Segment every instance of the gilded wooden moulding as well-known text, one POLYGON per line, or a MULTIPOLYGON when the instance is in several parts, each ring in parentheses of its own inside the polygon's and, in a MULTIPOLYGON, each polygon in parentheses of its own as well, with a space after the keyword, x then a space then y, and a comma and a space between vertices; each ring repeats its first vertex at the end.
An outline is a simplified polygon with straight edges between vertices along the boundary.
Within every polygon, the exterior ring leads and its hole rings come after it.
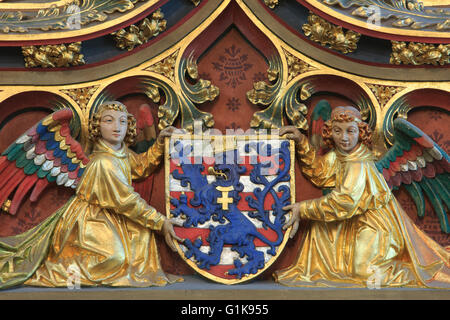
POLYGON ((355 51, 357 48, 357 44, 360 38, 360 34, 351 30, 345 31, 339 26, 334 25, 322 18, 312 13, 308 17, 308 22, 302 26, 304 33, 309 39, 322 45, 345 54, 355 51))
MULTIPOLYGON (((308 0, 308 2, 317 7, 326 6, 332 7, 332 11, 346 14, 350 10, 352 16, 357 17, 360 22, 361 18, 365 19, 366 27, 368 27, 367 22, 368 19, 375 20, 379 27, 415 30, 423 30, 427 29, 436 32, 444 32, 450 28, 450 11, 448 8, 436 7, 432 7, 437 5, 442 6, 449 6, 450 2, 446 1, 430 1, 404 0, 325 0, 319 3, 317 0, 308 0)), ((390 33, 396 32, 391 29, 390 33)))
POLYGON ((81 41, 69 44, 48 45, 36 46, 26 46, 22 47, 22 51, 24 58, 26 67, 28 68, 39 67, 46 68, 65 67, 85 65, 84 56, 81 52, 81 41))
POLYGON ((450 44, 443 44, 435 45, 431 44, 410 42, 410 43, 396 41, 392 41, 392 51, 389 63, 398 65, 402 64, 409 65, 422 65, 426 64, 437 65, 445 65, 450 63, 450 44))
POLYGON ((7 33, 14 32, 25 33, 31 30, 39 30, 43 31, 56 30, 70 30, 71 28, 69 21, 74 17, 75 12, 77 15, 77 20, 81 26, 97 21, 103 22, 108 19, 110 14, 117 12, 125 12, 135 8, 136 3, 144 0, 86 0, 82 1, 76 0, 70 1, 61 1, 54 3, 50 6, 45 6, 42 4, 33 8, 27 7, 27 4, 0 4, 0 32, 7 33))
POLYGON ((141 45, 147 42, 152 38, 155 37, 166 29, 167 21, 163 19, 164 15, 159 8, 153 15, 152 13, 151 20, 147 18, 143 19, 139 26, 135 25, 132 25, 126 29, 122 29, 111 34, 116 42, 116 46, 122 50, 126 49, 129 51, 133 49, 137 46, 141 45))

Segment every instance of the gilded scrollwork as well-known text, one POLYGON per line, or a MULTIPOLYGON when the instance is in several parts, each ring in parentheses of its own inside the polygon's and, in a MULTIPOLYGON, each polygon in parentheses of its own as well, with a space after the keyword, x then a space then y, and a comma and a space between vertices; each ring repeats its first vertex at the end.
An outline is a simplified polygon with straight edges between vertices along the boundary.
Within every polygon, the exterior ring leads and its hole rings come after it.
POLYGON ((167 21, 164 19, 164 15, 159 8, 155 13, 152 14, 151 19, 146 18, 142 20, 139 26, 135 25, 131 25, 128 30, 124 29, 119 30, 111 34, 116 42, 116 46, 122 50, 126 49, 129 51, 149 41, 151 38, 155 37, 166 29, 166 25, 167 21))
POLYGON ((322 18, 314 14, 310 13, 308 17, 308 22, 302 26, 305 35, 311 40, 319 43, 323 46, 329 46, 331 49, 339 51, 344 54, 352 52, 357 49, 357 44, 360 38, 360 34, 351 30, 345 31, 339 26, 334 25, 322 18))
POLYGON ((172 80, 171 83, 165 81, 153 79, 142 79, 140 82, 140 87, 144 93, 156 103, 161 102, 160 90, 164 95, 164 102, 158 108, 159 128, 162 129, 173 124, 179 115, 181 128, 186 129, 190 131, 194 131, 194 121, 201 121, 203 129, 213 127, 215 123, 212 114, 199 110, 195 105, 209 101, 213 101, 219 94, 219 88, 213 85, 209 80, 199 79, 197 64, 192 54, 181 59, 180 64, 177 69, 178 73, 177 81, 175 81, 175 65, 178 55, 178 51, 161 61, 145 69, 145 70, 159 73, 172 80), (190 82, 185 78, 190 77, 190 82))
POLYGON ((303 102, 309 98, 314 92, 313 86, 308 82, 299 81, 301 82, 292 83, 284 90, 282 84, 283 72, 279 58, 269 60, 269 69, 268 73, 277 74, 276 79, 271 80, 274 84, 269 84, 264 81, 259 81, 254 84, 254 88, 247 92, 247 98, 251 103, 268 106, 267 108, 261 111, 255 112, 249 125, 253 128, 268 129, 274 129, 282 127, 284 123, 283 117, 286 115, 290 122, 297 127, 306 130, 308 126, 306 118, 307 112, 307 107, 303 102))
POLYGON ((211 81, 202 79, 198 79, 198 69, 197 64, 192 55, 190 55, 187 59, 182 61, 181 70, 185 69, 190 78, 198 81, 193 85, 189 84, 185 79, 185 77, 180 77, 182 86, 187 94, 193 102, 199 103, 203 103, 207 101, 213 101, 219 94, 219 88, 216 86, 211 84, 211 81))
POLYGON ((22 47, 22 51, 24 58, 26 67, 28 68, 39 67, 46 68, 65 67, 85 65, 84 56, 81 52, 81 41, 69 44, 48 45, 36 46, 26 46, 22 47))
POLYGON ((411 43, 392 41, 392 51, 389 63, 398 65, 402 64, 421 65, 427 64, 436 65, 444 65, 450 63, 450 44, 443 44, 435 45, 431 44, 410 42, 411 43))
POLYGON ((396 117, 400 118, 407 119, 407 113, 411 110, 411 106, 405 97, 401 97, 393 102, 387 111, 384 117, 383 125, 382 130, 384 137, 389 146, 394 144, 394 121, 396 117))
POLYGON ((181 92, 183 93, 180 107, 182 115, 181 123, 182 127, 190 131, 194 131, 194 121, 201 121, 203 129, 213 127, 215 123, 212 114, 200 110, 194 105, 214 100, 219 94, 219 88, 211 83, 209 80, 199 79, 198 76, 198 70, 196 61, 193 57, 193 52, 187 57, 182 58, 179 69, 178 67, 181 92), (186 78, 186 73, 195 83, 191 84, 186 78))

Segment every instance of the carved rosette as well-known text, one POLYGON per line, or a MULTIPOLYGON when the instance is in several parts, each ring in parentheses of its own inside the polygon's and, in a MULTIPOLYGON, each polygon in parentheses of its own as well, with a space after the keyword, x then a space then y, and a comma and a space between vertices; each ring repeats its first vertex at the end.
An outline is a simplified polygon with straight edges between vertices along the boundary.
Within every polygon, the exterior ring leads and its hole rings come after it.
POLYGON ((411 42, 408 44, 404 42, 392 41, 392 51, 389 63, 398 65, 402 64, 421 65, 427 64, 436 65, 444 65, 450 63, 450 44, 441 44, 437 45, 422 43, 417 43, 411 42))
POLYGON ((150 20, 147 18, 143 19, 139 26, 135 25, 131 25, 128 30, 124 29, 111 33, 116 43, 117 47, 123 50, 126 49, 130 51, 136 47, 148 42, 151 38, 155 37, 166 29, 167 21, 163 19, 164 15, 159 9, 154 13, 153 13, 150 20))
POLYGON ((302 26, 305 35, 311 40, 319 43, 323 46, 329 46, 331 49, 339 51, 344 54, 352 52, 357 49, 357 44, 360 38, 360 34, 351 30, 345 32, 341 27, 332 24, 320 17, 312 13, 308 17, 308 22, 302 26))
POLYGON ((73 66, 84 65, 85 63, 83 54, 81 54, 81 41, 69 44, 48 45, 36 46, 26 46, 22 47, 22 51, 24 58, 26 67, 29 68, 38 67, 45 68, 68 67, 73 66))

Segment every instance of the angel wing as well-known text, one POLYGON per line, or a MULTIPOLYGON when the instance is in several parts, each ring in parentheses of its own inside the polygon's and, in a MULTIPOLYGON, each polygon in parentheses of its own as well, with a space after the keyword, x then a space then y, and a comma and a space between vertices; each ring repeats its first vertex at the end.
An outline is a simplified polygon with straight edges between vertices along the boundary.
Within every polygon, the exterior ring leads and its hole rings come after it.
POLYGON ((400 118, 394 119, 394 144, 389 150, 376 164, 378 170, 382 173, 390 188, 395 190, 403 185, 412 198, 417 208, 418 216, 423 217, 425 213, 425 203, 424 194, 426 195, 433 207, 439 219, 442 231, 450 234, 450 228, 446 211, 448 210, 450 201, 450 163, 449 157, 434 141, 418 128, 409 122, 400 118))
POLYGON ((325 150, 322 137, 322 130, 324 123, 330 119, 331 117, 332 108, 327 100, 320 100, 315 106, 311 115, 311 122, 310 129, 311 127, 310 138, 310 142, 313 147, 321 153, 323 153, 325 150))
MULTIPOLYGON (((320 100, 313 109, 311 116, 310 123, 310 143, 315 149, 318 154, 321 155, 325 154, 329 150, 323 141, 322 134, 322 130, 324 123, 330 119, 332 110, 331 106, 327 100, 320 100)), ((333 188, 322 188, 322 194, 325 195, 331 192, 333 188)))
MULTIPOLYGON (((156 140, 156 129, 154 119, 151 113, 150 107, 147 104, 140 106, 138 115, 137 120, 137 129, 143 133, 143 139, 139 141, 133 146, 129 147, 136 153, 141 153, 147 151, 153 144, 156 140)), ((154 176, 153 174, 148 177, 142 180, 138 181, 133 181, 132 185, 135 190, 141 197, 147 201, 150 201, 152 194, 154 180, 154 176)))
POLYGON ((39 122, 20 137, 3 152, 0 158, 0 206, 9 200, 10 204, 8 212, 14 215, 27 194, 33 188, 29 198, 32 202, 36 201, 41 193, 49 184, 54 182, 58 185, 75 188, 89 160, 83 151, 81 145, 71 135, 70 123, 74 113, 69 109, 62 109, 51 114, 39 122), (9 199, 12 195, 12 200, 9 199))

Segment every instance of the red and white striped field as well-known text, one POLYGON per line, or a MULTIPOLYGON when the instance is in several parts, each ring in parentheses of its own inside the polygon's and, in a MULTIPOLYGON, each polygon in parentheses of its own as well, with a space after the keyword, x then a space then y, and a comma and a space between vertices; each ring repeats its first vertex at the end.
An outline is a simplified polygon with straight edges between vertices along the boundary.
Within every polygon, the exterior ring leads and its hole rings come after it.
MULTIPOLYGON (((255 184, 251 181, 249 175, 253 167, 250 161, 255 161, 255 157, 246 156, 241 158, 241 165, 246 167, 246 172, 240 176, 240 182, 244 185, 244 189, 240 194, 241 198, 237 205, 238 209, 253 223, 259 232, 271 241, 275 241, 277 237, 276 233, 269 228, 264 229, 261 222, 255 218, 250 218, 249 213, 255 210, 249 207, 246 197, 249 196, 256 199, 253 193, 255 188, 259 188, 264 189, 262 185, 255 184)), ((238 278, 233 275, 228 275, 227 271, 234 268, 234 260, 239 259, 244 264, 247 262, 246 257, 240 258, 238 253, 231 250, 231 245, 225 245, 222 252, 220 263, 215 266, 211 266, 209 270, 199 269, 196 265, 194 257, 190 257, 190 265, 203 274, 207 273, 211 276, 230 280, 238 278)), ((208 253, 210 249, 207 239, 210 231, 208 227, 220 225, 220 223, 211 219, 202 224, 199 224, 195 227, 188 228, 175 226, 174 229, 176 234, 181 238, 190 239, 193 243, 196 239, 201 238, 202 242, 200 249, 203 252, 208 253)), ((168 177, 166 177, 169 189, 169 197, 179 199, 181 194, 185 194, 188 199, 188 204, 191 208, 190 200, 194 197, 194 192, 190 189, 190 185, 183 187, 178 179, 175 179, 172 174, 174 170, 178 170, 179 174, 183 172, 178 160, 169 160, 169 172, 168 177)), ((265 264, 275 258, 266 251, 271 248, 259 239, 253 239, 256 249, 264 254, 265 264)), ((203 160, 204 169, 202 173, 207 179, 209 184, 215 180, 217 176, 209 174, 208 168, 214 166, 214 158, 208 158, 204 157, 203 160)), ((273 198, 270 194, 265 198, 264 209, 271 210, 274 202, 273 198)), ((270 181, 276 178, 277 168, 273 164, 273 168, 267 171, 266 178, 270 181)), ((276 162, 279 158, 257 156, 257 162, 266 161, 276 162)), ((275 185, 274 189, 279 197, 282 192, 278 192, 278 188, 283 185, 291 187, 290 182, 282 182, 275 185)), ((173 219, 182 224, 186 219, 180 216, 173 219)), ((187 251, 186 247, 181 244, 179 245, 183 253, 187 251)), ((271 211, 270 216, 272 222, 275 221, 271 211)), ((172 210, 176 208, 170 203, 170 209, 172 210)), ((278 164, 283 168, 284 164, 278 164)), ((193 158, 189 158, 193 163, 193 158)))

